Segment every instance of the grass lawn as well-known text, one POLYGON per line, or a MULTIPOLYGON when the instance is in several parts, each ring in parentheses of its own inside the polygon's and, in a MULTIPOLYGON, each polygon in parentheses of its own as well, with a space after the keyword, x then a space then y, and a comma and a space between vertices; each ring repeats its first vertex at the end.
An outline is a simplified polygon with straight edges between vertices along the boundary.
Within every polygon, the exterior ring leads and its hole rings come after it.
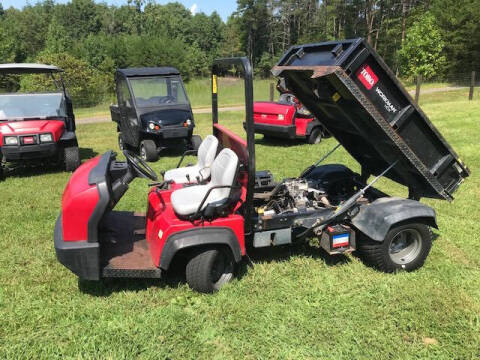
MULTIPOLYGON (((315 248, 307 246, 274 250, 253 256, 255 266, 215 295, 204 295, 192 292, 182 280, 152 281, 115 280, 97 284, 78 282, 76 277, 56 261, 53 246, 53 226, 60 210, 61 194, 70 174, 53 170, 15 170, 1 184, 0 203, 1 245, 0 268, 0 358, 63 358, 222 359, 226 358, 365 359, 478 359, 480 355, 480 188, 480 156, 478 149, 480 103, 460 100, 451 103, 440 97, 442 101, 423 104, 425 111, 470 168, 473 175, 458 189, 453 204, 432 199, 423 201, 436 209, 440 230, 424 267, 415 273, 384 274, 367 267, 355 256, 330 257, 315 248)), ((270 169, 277 179, 295 175, 335 145, 335 140, 329 139, 315 146, 298 143, 265 143, 259 136, 257 144, 257 169, 270 169)), ((115 129, 111 123, 78 125, 78 135, 84 159, 117 147, 115 129)), ((145 211, 147 182, 137 178, 116 209, 145 211)), ((155 170, 168 169, 176 163, 179 154, 170 153, 153 165, 155 170)), ((358 166, 342 149, 329 158, 330 162, 342 162, 358 170, 358 166)), ((198 134, 205 135, 211 130, 209 115, 200 115, 196 117, 198 134)), ((231 128, 241 131, 242 114, 222 112, 220 118, 231 120, 231 128)), ((384 191, 405 196, 406 190, 386 180, 379 185, 384 191)))

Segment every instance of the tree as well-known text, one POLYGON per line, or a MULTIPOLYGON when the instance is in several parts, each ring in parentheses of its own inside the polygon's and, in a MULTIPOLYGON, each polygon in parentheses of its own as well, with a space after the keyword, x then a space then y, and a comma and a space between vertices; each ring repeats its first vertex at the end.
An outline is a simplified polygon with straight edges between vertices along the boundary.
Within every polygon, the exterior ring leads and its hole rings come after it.
POLYGON ((239 17, 240 40, 243 48, 252 63, 255 65, 262 55, 264 49, 268 47, 268 39, 267 24, 269 17, 268 18, 267 0, 237 0, 237 11, 234 15, 239 17))
POLYGON ((480 5, 478 0, 437 0, 432 2, 430 8, 431 13, 435 16, 436 22, 441 30, 445 43, 445 54, 448 59, 447 70, 450 74, 457 74, 464 71, 469 72, 473 70, 480 71, 480 23, 478 20, 480 17, 480 5))
POLYGON ((405 39, 399 52, 399 56, 402 64, 403 73, 408 76, 416 76, 421 74, 425 78, 430 78, 441 73, 444 69, 446 62, 446 58, 443 51, 445 45, 440 31, 432 14, 427 12, 422 16, 409 28, 405 39))
MULTIPOLYGON (((39 55, 36 59, 37 62, 47 64, 53 64, 63 69, 65 72, 63 76, 65 80, 67 87, 75 106, 87 106, 94 105, 102 101, 106 95, 107 80, 104 74, 100 73, 88 65, 85 61, 76 58, 66 53, 48 53, 46 52, 39 55)), ((37 91, 45 89, 46 86, 51 83, 51 80, 39 75, 32 75, 22 78, 21 87, 22 91, 37 91)))
POLYGON ((55 17, 54 17, 49 24, 47 33, 45 46, 45 50, 52 53, 59 53, 69 50, 71 40, 65 28, 59 23, 55 17))

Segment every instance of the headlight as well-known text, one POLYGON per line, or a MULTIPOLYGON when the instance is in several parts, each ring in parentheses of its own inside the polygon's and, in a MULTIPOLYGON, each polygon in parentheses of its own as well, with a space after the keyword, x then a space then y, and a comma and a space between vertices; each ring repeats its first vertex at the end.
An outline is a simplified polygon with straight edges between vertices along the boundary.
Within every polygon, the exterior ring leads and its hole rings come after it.
POLYGON ((278 120, 284 120, 284 115, 282 114, 278 114, 278 120))
POLYGON ((149 125, 148 125, 151 130, 154 130, 155 126, 155 124, 151 122, 150 121, 149 125))
POLYGON ((49 142, 53 142, 53 139, 52 134, 48 133, 49 134, 40 134, 40 142, 42 143, 49 142))
POLYGON ((18 141, 17 137, 16 137, 8 136, 10 137, 5 137, 4 140, 5 145, 18 145, 18 141))

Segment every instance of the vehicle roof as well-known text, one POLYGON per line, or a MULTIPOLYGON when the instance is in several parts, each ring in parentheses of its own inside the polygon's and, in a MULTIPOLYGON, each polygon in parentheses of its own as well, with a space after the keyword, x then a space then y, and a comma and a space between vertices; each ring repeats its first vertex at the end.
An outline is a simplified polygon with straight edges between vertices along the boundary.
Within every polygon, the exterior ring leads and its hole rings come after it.
POLYGON ((0 64, 0 74, 19 74, 40 73, 64 72, 63 70, 53 65, 42 64, 34 63, 8 63, 4 64, 0 64))
POLYGON ((161 75, 165 76, 170 75, 180 75, 180 72, 176 68, 172 67, 142 67, 140 68, 135 68, 117 69, 117 73, 121 74, 126 77, 147 76, 152 76, 161 75))

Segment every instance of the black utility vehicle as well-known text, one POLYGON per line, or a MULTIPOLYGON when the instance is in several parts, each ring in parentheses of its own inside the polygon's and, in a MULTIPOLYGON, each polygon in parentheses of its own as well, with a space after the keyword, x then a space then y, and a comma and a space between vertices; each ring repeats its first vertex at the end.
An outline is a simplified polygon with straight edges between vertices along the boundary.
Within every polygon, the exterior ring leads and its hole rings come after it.
POLYGON ((117 123, 118 139, 120 149, 137 150, 144 161, 156 161, 161 150, 183 143, 190 148, 197 149, 201 142, 201 137, 193 135, 194 121, 191 106, 178 70, 172 67, 154 67, 150 68, 138 68, 118 69, 115 77, 118 105, 112 105, 110 108, 112 120, 117 123))

